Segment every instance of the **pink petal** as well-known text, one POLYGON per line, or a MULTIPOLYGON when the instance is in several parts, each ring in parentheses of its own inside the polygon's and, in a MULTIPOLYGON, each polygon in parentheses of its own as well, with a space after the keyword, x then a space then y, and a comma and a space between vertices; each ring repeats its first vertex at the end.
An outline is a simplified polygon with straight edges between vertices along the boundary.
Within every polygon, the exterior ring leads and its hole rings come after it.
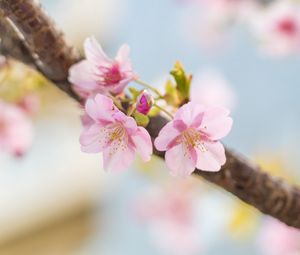
POLYGON ((127 118, 131 118, 133 117, 129 117, 121 111, 119 110, 117 110, 113 112, 113 116, 114 120, 123 124, 127 122, 126 121, 129 119, 127 118))
POLYGON ((98 93, 95 97, 95 101, 98 107, 106 110, 109 111, 113 110, 114 108, 113 100, 110 98, 106 96, 99 94, 98 93))
POLYGON ((142 127, 138 127, 136 134, 131 137, 131 138, 133 141, 137 151, 141 157, 144 161, 149 161, 151 158, 153 148, 152 147, 151 137, 150 136, 146 129, 142 127))
POLYGON ((225 152, 224 147, 220 142, 213 142, 209 143, 204 141, 203 146, 204 146, 206 150, 204 152, 202 149, 198 148, 196 149, 197 155, 197 162, 196 167, 201 170, 215 172, 220 170, 222 165, 225 164, 226 160, 225 152))
POLYGON ((91 65, 88 61, 84 60, 78 63, 71 66, 69 70, 69 75, 68 79, 70 82, 83 90, 88 91, 95 89, 98 87, 97 83, 95 79, 95 75, 93 73, 91 65))
POLYGON ((198 128, 201 124, 203 120, 204 114, 204 112, 199 113, 197 116, 196 115, 192 123, 192 126, 196 128, 198 128))
POLYGON ((194 149, 187 149, 185 145, 181 143, 177 145, 166 151, 165 157, 166 163, 168 167, 170 170, 170 174, 174 176, 178 176, 183 177, 190 175, 195 169, 196 165, 197 157, 196 153, 194 149))
POLYGON ((133 148, 128 145, 124 140, 120 142, 120 141, 117 140, 112 143, 105 151, 104 149, 103 157, 104 169, 105 171, 118 172, 127 169, 133 161, 134 159, 135 154, 133 148))
MULTIPOLYGON (((126 117, 124 121, 123 122, 124 127, 126 128, 127 132, 129 135, 134 134, 132 135, 136 134, 138 127, 136 121, 131 117, 129 117, 124 114, 125 117, 126 117)), ((124 113, 120 112, 121 113, 123 114, 124 113)))
POLYGON ((113 62, 104 52, 101 46, 94 37, 90 37, 86 39, 84 43, 84 49, 87 60, 94 64, 96 66, 104 66, 112 64, 113 62))
MULTIPOLYGON (((15 123, 11 123, 11 125, 7 132, 8 144, 8 150, 17 155, 22 155, 28 150, 32 143, 33 137, 33 127, 31 122, 29 118, 24 114, 23 116, 16 116, 17 118, 15 123)), ((22 114, 21 111, 20 114, 22 114)))
POLYGON ((17 156, 22 155, 31 146, 33 138, 33 128, 32 123, 24 111, 14 105, 6 104, 0 100, 0 122, 3 122, 4 126, 3 130, 0 133, 0 150, 4 150, 14 154, 17 156))
POLYGON ((122 93, 125 88, 134 78, 134 76, 132 75, 130 76, 129 76, 120 81, 118 84, 111 85, 109 88, 110 92, 114 94, 118 94, 122 93))
POLYGON ((89 99, 86 101, 85 108, 86 113, 95 121, 105 123, 114 122, 113 116, 112 115, 113 103, 111 99, 105 96, 98 94, 97 95, 94 99, 89 99))
POLYGON ((188 128, 186 124, 181 120, 174 120, 173 123, 173 127, 177 129, 179 132, 183 132, 184 130, 188 128))
POLYGON ((102 127, 96 124, 95 124, 90 127, 90 128, 83 130, 83 131, 80 137, 81 150, 84 152, 89 153, 98 153, 103 151, 107 146, 109 139, 109 132, 110 130, 106 127, 102 127))
POLYGON ((125 63, 126 65, 129 60, 130 47, 126 44, 123 44, 118 51, 116 58, 116 59, 122 67, 125 63))
POLYGON ((84 128, 87 129, 91 127, 94 123, 94 120, 93 119, 88 116, 90 115, 84 114, 85 115, 81 116, 81 122, 84 128))
POLYGON ((212 140, 218 140, 224 137, 230 132, 232 125, 233 121, 231 117, 227 116, 229 115, 229 110, 219 107, 215 107, 213 108, 209 108, 205 113, 200 129, 203 132, 212 140))
POLYGON ((189 102, 181 107, 177 112, 175 116, 174 120, 181 120, 188 126, 192 126, 194 123, 195 125, 194 121, 199 119, 199 114, 203 113, 205 109, 206 108, 202 105, 191 102, 189 102))
POLYGON ((173 140, 180 135, 180 132, 176 129, 174 128, 173 123, 174 122, 169 122, 163 127, 159 133, 158 137, 155 139, 154 144, 157 150, 162 151, 166 151, 173 140))

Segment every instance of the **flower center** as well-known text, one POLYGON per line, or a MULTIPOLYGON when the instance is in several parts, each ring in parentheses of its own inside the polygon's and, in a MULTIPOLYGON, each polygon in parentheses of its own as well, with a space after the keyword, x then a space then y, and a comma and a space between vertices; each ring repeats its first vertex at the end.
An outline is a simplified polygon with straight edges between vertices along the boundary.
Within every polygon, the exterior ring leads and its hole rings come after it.
POLYGON ((112 67, 107 70, 104 74, 104 81, 106 85, 111 85, 119 83, 122 79, 122 76, 120 72, 119 67, 118 65, 113 65, 112 67))
POLYGON ((292 18, 286 18, 278 22, 278 24, 277 27, 280 32, 289 36, 292 36, 296 34, 297 30, 297 26, 295 22, 292 18))
POLYGON ((188 128, 187 130, 183 131, 182 136, 183 141, 187 147, 199 148, 200 150, 204 152, 207 151, 207 150, 204 145, 201 138, 201 133, 197 130, 194 128, 188 128))
POLYGON ((120 141, 122 140, 124 136, 126 131, 125 132, 125 128, 122 125, 118 124, 113 130, 110 134, 110 140, 113 141, 117 140, 120 141))

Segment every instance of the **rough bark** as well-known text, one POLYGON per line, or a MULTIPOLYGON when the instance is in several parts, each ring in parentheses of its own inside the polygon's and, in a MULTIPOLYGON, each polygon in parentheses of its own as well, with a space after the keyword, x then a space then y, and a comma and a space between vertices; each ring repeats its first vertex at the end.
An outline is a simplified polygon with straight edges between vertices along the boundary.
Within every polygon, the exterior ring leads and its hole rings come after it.
POLYGON ((30 53, 21 40, 9 22, 9 21, 4 18, 3 13, 0 12, 0 36, 1 40, 0 47, 0 51, 3 55, 18 59, 22 61, 23 63, 31 65, 34 61, 30 53))
MULTIPOLYGON (((261 171, 259 167, 251 163, 242 156, 233 152, 226 148, 227 162, 219 172, 210 173, 196 170, 194 174, 203 178, 223 188, 247 203, 252 205, 262 212, 276 218, 289 225, 300 229, 300 189, 268 174, 261 171)), ((23 45, 34 58, 33 64, 42 71, 46 78, 55 82, 58 87, 77 100, 80 99, 72 93, 71 85, 67 82, 68 69, 70 65, 78 61, 79 57, 65 41, 61 33, 56 30, 52 22, 38 5, 34 4, 32 0, 0 0, 0 7, 5 13, 7 17, 18 29, 24 37, 21 44, 16 39, 16 45, 11 45, 12 48, 19 47, 22 53, 23 45)), ((153 139, 157 136, 159 131, 168 121, 162 116, 158 116, 151 119, 147 128, 150 134, 153 139)), ((1 47, 0 49, 4 55, 11 55, 24 62, 28 61, 20 54, 13 54, 7 48, 4 52, 1 47)), ((164 157, 163 153, 155 151, 156 156, 164 157)))
POLYGON ((13 56, 18 58, 24 61, 25 57, 27 58, 31 57, 34 61, 34 65, 50 80, 56 84, 57 86, 68 94, 73 97, 77 97, 67 82, 68 70, 71 65, 79 59, 79 55, 77 51, 66 42, 64 38, 63 33, 56 28, 53 21, 42 11, 40 5, 34 1, 28 0, 12 0, 10 1, 0 0, 0 7, 6 19, 2 19, 2 24, 4 28, 8 29, 8 22, 11 22, 14 26, 15 33, 10 37, 15 39, 17 35, 20 39, 18 44, 23 44, 23 51, 26 47, 24 57, 14 54, 13 56))

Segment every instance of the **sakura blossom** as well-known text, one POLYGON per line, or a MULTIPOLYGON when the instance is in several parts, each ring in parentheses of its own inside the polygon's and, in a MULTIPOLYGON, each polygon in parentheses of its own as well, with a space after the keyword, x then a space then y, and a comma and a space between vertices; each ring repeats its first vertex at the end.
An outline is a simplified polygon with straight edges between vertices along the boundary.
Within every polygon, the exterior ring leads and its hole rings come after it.
POLYGON ((202 47, 203 48, 211 50, 222 50, 227 47, 230 38, 229 35, 235 25, 245 22, 253 14, 257 7, 256 1, 241 0, 196 0, 192 1, 186 1, 192 8, 183 19, 183 27, 185 36, 193 43, 202 47))
POLYGON ((191 101, 203 104, 207 106, 216 106, 225 107, 232 110, 236 103, 236 96, 235 92, 229 83, 222 74, 216 71, 210 70, 206 70, 195 74, 194 77, 193 85, 191 88, 191 101))
POLYGON ((136 102, 136 110, 140 113, 147 115, 149 111, 150 111, 152 106, 154 102, 154 100, 151 94, 146 90, 145 90, 140 93, 141 94, 137 97, 136 102))
POLYGON ((28 115, 34 115, 39 110, 40 106, 40 100, 38 96, 33 94, 29 94, 21 98, 21 99, 17 104, 20 108, 24 110, 28 115))
POLYGON ((197 168, 206 171, 219 171, 221 167, 226 161, 225 151, 223 145, 219 140, 227 135, 231 129, 233 120, 229 115, 230 111, 225 108, 217 107, 209 107, 191 102, 182 106, 175 115, 174 119, 162 128, 154 143, 158 151, 166 151, 165 157, 166 163, 170 171, 171 175, 183 177, 189 175, 197 168))
POLYGON ((273 56, 284 56, 299 52, 300 50, 300 10, 299 5, 290 1, 277 1, 272 3, 268 8, 264 9, 257 13, 255 17, 253 17, 251 24, 255 35, 259 42, 262 50, 265 54, 273 56))
POLYGON ((186 182, 188 180, 181 180, 180 182, 176 182, 163 188, 153 187, 150 188, 140 195, 134 204, 134 215, 139 222, 146 224, 151 240, 156 247, 165 254, 180 255, 187 255, 198 254, 201 249, 200 240, 200 232, 196 225, 197 215, 197 200, 192 187, 191 184, 186 182))
POLYGON ((126 115, 114 106, 112 99, 98 93, 95 97, 87 100, 85 106, 85 113, 86 115, 83 122, 84 127, 80 137, 81 148, 83 152, 90 153, 98 153, 103 152, 103 164, 105 170, 115 172, 124 170, 133 162, 136 151, 144 161, 149 161, 152 153, 152 144, 150 136, 145 128, 137 126, 135 120, 131 117, 126 115))
POLYGON ((9 104, 1 100, 0 101, 0 151, 5 151, 12 154, 16 156, 21 156, 28 150, 32 143, 33 135, 33 127, 31 122, 25 112, 15 105, 9 104))
POLYGON ((300 231, 296 229, 289 227, 278 221, 274 219, 268 218, 264 223, 261 230, 258 241, 259 246, 263 254, 270 255, 300 255, 300 231))
POLYGON ((78 63, 74 64, 69 70, 69 81, 74 84, 74 88, 78 94, 86 98, 97 93, 106 94, 110 93, 115 94, 122 93, 127 84, 136 78, 132 68, 131 62, 129 58, 129 45, 122 45, 115 58, 111 59, 106 55, 101 46, 93 36, 85 40, 84 46, 84 50, 86 58, 78 63))

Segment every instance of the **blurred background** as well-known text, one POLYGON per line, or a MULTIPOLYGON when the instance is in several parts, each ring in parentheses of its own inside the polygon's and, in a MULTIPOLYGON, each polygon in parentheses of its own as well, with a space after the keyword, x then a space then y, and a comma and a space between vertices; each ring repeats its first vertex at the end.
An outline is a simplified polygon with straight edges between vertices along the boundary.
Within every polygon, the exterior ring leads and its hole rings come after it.
MULTIPOLYGON (((300 254, 300 232, 289 228, 237 200, 229 194, 200 179, 193 177, 182 180, 169 176, 164 163, 155 158, 146 164, 137 159, 133 167, 120 174, 104 173, 101 162, 101 155, 82 154, 78 140, 81 131, 80 116, 82 112, 79 106, 32 70, 11 60, 0 60, 0 254, 7 255, 92 255, 96 254, 115 255, 134 254, 157 255, 217 255, 234 254, 293 255, 300 254), (3 135, 5 115, 14 116, 11 131, 11 141, 3 141, 3 135)), ((260 164, 262 168, 295 184, 299 184, 299 170, 298 144, 300 140, 300 72, 300 2, 289 0, 282 1, 228 0, 155 0, 150 1, 128 0, 41 0, 42 5, 64 31, 68 40, 82 50, 82 43, 87 36, 94 35, 112 58, 121 44, 126 43, 131 47, 131 57, 135 70, 143 80, 161 88, 176 60, 180 60, 189 74, 193 73, 192 100, 202 103, 229 107, 232 111, 234 126, 225 143, 260 164)))

